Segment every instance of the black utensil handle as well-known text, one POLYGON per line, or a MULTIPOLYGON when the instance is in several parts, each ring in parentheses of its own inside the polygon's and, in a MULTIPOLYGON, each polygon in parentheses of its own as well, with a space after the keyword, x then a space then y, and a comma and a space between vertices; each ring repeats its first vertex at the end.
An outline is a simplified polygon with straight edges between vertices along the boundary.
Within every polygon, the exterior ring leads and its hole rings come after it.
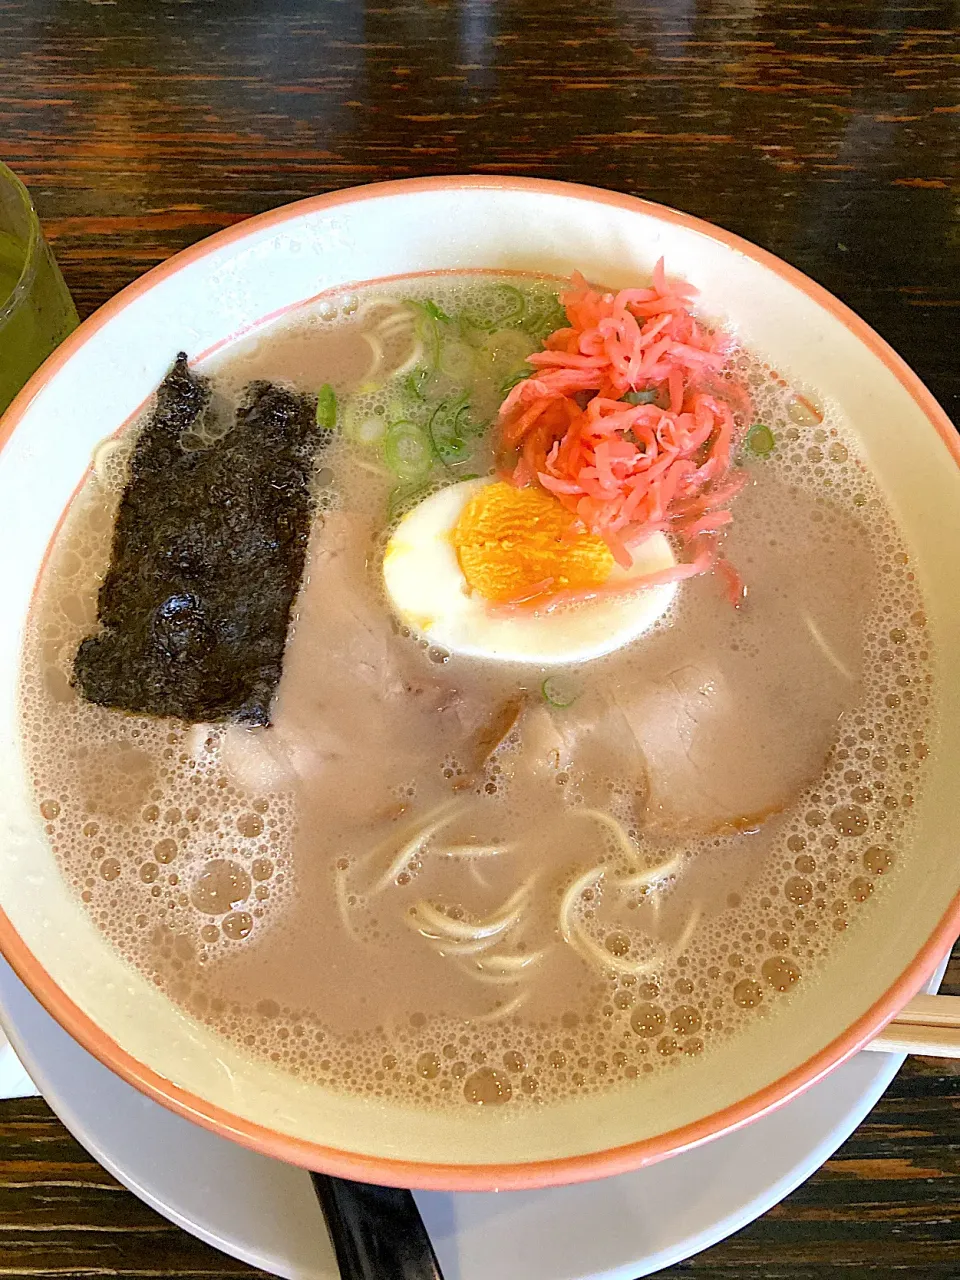
POLYGON ((411 1191, 356 1182, 312 1172, 314 1188, 321 1205, 334 1246, 342 1280, 443 1280, 432 1245, 411 1191))

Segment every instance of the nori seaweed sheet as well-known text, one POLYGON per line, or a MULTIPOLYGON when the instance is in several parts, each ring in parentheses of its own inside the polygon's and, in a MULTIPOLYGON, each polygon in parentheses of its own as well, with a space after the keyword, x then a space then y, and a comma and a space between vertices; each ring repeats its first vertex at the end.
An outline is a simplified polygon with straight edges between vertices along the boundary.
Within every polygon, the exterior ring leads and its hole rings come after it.
POLYGON ((203 435, 212 411, 210 382, 192 373, 182 352, 158 390, 155 409, 140 431, 132 455, 130 477, 118 509, 109 569, 98 596, 99 633, 82 640, 74 659, 74 681, 84 697, 100 705, 191 722, 232 720, 251 725, 269 724, 271 700, 280 678, 291 606, 301 580, 312 514, 311 480, 319 454, 332 433, 317 425, 315 399, 263 381, 248 386, 230 430, 213 441, 203 435))

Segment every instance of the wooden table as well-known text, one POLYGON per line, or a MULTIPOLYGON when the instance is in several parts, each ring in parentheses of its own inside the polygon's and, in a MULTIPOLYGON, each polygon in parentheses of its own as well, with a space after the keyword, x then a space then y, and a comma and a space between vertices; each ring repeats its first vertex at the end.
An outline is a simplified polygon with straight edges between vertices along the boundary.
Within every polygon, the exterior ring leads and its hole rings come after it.
MULTIPOLYGON (((806 0, 366 0, 0 0, 0 153, 29 183, 82 314, 87 314, 141 272, 202 236, 271 206, 326 190, 383 178, 472 171, 570 179, 640 194, 713 220, 782 255, 848 302, 904 355, 956 419, 960 420, 960 17, 956 2, 806 0)), ((912 1060, 862 1127, 814 1178, 751 1228, 663 1275, 827 1280, 866 1277, 960 1277, 960 1075, 946 1063, 912 1060)), ((80 1149, 39 1101, 0 1103, 0 1276, 191 1276, 254 1274, 168 1224, 124 1191, 80 1149)), ((960 957, 947 981, 960 994, 960 957)))

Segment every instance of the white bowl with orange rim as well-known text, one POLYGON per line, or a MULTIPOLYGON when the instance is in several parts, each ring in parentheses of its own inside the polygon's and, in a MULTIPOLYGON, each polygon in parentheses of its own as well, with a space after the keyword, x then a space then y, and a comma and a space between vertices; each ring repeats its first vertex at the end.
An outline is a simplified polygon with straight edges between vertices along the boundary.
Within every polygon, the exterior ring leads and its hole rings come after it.
POLYGON ((0 525, 9 551, 0 565, 5 621, 0 633, 0 760, 0 948, 36 997, 76 1039, 119 1075, 179 1113, 271 1156, 346 1177, 403 1186, 450 1189, 526 1188, 589 1179, 635 1168, 708 1140, 786 1101, 860 1048, 919 990, 960 931, 960 873, 954 775, 960 755, 960 646, 960 569, 947 549, 960 543, 960 446, 951 423, 917 378, 873 331, 820 287, 767 253, 687 215, 614 193, 551 182, 466 177, 429 179, 372 186, 308 200, 256 217, 183 252, 131 285, 92 317, 52 356, 12 405, 0 429, 0 525), (175 341, 196 357, 319 293, 344 285, 417 273, 490 269, 564 275, 575 269, 614 286, 645 278, 662 255, 679 275, 697 283, 706 313, 729 318, 746 346, 841 408, 898 516, 923 578, 941 691, 939 738, 917 808, 917 849, 906 890, 877 896, 859 927, 829 957, 816 981, 800 985, 776 1011, 675 1072, 660 1072, 636 1092, 613 1090, 536 1108, 432 1111, 335 1093, 250 1059, 185 1014, 111 950, 61 877, 25 777, 19 738, 17 684, 23 629, 37 576, 61 516, 87 471, 93 446, 131 417, 165 376, 175 341))

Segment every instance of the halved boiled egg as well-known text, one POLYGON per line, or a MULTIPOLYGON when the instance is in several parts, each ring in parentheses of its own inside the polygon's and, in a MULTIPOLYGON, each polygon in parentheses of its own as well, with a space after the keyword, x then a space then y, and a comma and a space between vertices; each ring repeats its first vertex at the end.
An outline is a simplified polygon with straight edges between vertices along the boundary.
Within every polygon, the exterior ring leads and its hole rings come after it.
POLYGON ((521 489, 487 477, 459 482, 428 496, 403 518, 387 544, 383 562, 384 585, 399 619, 429 641, 449 651, 484 658, 543 665, 578 662, 602 656, 630 643, 663 615, 675 596, 677 582, 629 590, 630 584, 676 564, 670 545, 662 534, 653 534, 636 548, 629 570, 617 565, 603 540, 587 531, 553 496, 536 487, 521 489), (550 593, 575 592, 585 597, 569 603, 551 603, 550 593), (592 588, 617 588, 590 595, 592 588))

